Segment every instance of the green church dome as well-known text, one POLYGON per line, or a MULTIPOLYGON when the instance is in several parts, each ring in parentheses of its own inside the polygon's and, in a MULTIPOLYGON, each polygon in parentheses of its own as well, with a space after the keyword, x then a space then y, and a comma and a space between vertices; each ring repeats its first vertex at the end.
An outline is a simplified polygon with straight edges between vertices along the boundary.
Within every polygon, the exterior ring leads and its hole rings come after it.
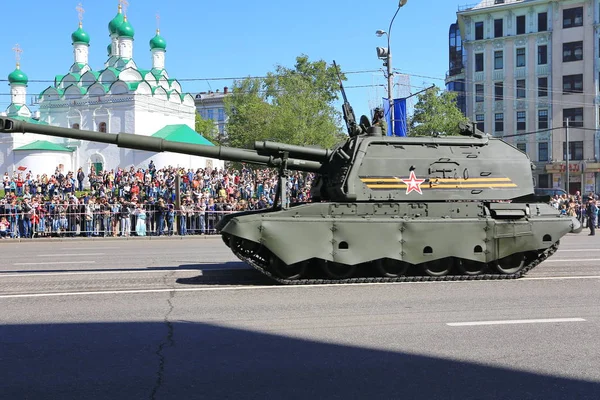
POLYGON ((15 70, 8 75, 8 79, 10 84, 19 84, 26 85, 28 82, 28 78, 26 74, 21 71, 19 66, 17 63, 17 66, 15 70))
POLYGON ((131 24, 128 22, 126 17, 125 16, 123 22, 117 29, 117 35, 120 37, 126 37, 133 38, 134 36, 134 30, 131 24))
POLYGON ((122 13, 122 8, 120 4, 119 5, 118 11, 117 15, 108 23, 109 34, 116 34, 117 32, 118 27, 123 23, 124 19, 124 17, 122 13))
POLYGON ((89 45, 90 41, 90 37, 89 36, 83 29, 81 23, 79 27, 75 32, 73 32, 71 36, 73 44, 78 43, 83 43, 89 45))
POLYGON ((157 28, 156 34, 149 42, 151 50, 155 49, 159 49, 166 50, 166 42, 162 36, 161 36, 159 31, 157 28))

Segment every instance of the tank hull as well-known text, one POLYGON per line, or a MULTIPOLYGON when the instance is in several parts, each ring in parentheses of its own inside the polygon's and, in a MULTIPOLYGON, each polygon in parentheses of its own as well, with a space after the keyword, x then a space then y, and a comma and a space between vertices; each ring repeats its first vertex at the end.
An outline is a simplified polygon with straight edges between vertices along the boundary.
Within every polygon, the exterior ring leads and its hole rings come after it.
POLYGON ((428 276, 479 275, 473 272, 491 271, 499 275, 509 275, 522 271, 526 266, 553 248, 565 234, 582 230, 576 218, 560 216, 556 210, 547 204, 459 203, 313 203, 300 205, 284 210, 264 210, 233 215, 223 220, 218 228, 236 255, 256 267, 262 272, 270 271, 281 278, 290 278, 276 272, 284 267, 304 265, 303 275, 317 277, 335 265, 338 270, 346 269, 348 273, 342 280, 359 276, 381 276, 382 264, 396 264, 389 270, 402 271, 401 275, 382 272, 386 276, 428 276), (251 253, 258 256, 262 262, 247 257, 251 253))

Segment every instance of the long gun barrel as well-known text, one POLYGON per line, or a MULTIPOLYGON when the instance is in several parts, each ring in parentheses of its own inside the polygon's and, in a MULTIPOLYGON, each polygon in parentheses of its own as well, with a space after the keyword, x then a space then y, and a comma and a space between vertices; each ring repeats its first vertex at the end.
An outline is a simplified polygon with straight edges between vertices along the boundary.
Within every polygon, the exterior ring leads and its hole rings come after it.
MULTIPOLYGON (((9 118, 0 118, 0 132, 7 133, 33 133, 51 136, 96 142, 114 144, 119 147, 154 152, 171 152, 213 158, 228 161, 243 162, 274 167, 279 167, 283 162, 283 158, 271 150, 268 155, 261 155, 257 151, 223 146, 211 146, 169 141, 159 138, 125 133, 115 134, 30 123, 9 118)), ((317 172, 323 165, 314 159, 325 160, 314 156, 316 149, 308 148, 304 158, 287 158, 287 167, 292 170, 311 172, 317 172)), ((302 156, 301 147, 291 146, 296 148, 293 153, 302 156)), ((284 147, 289 145, 269 142, 263 142, 284 147)), ((322 153, 330 151, 320 149, 322 153)))
POLYGON ((257 141, 254 146, 259 155, 270 155, 279 154, 283 152, 287 152, 289 157, 322 162, 327 160, 333 152, 332 150, 319 148, 298 146, 275 142, 267 141, 257 141))

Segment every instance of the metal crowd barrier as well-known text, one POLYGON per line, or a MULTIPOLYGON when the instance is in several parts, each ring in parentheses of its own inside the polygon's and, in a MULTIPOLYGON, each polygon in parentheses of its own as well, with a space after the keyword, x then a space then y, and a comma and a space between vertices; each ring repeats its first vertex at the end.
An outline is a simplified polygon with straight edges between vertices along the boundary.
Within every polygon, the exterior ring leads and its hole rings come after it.
POLYGON ((18 238, 47 237, 73 237, 77 236, 92 237, 164 236, 175 235, 212 235, 217 233, 215 227, 224 214, 232 214, 236 211, 203 211, 197 210, 189 211, 175 210, 160 213, 156 207, 149 206, 128 212, 122 212, 115 208, 108 211, 101 211, 95 210, 91 212, 73 211, 65 211, 57 208, 40 212, 33 212, 26 214, 19 210, 10 209, 0 210, 0 219, 5 218, 9 225, 5 232, 0 231, 1 237, 18 238))

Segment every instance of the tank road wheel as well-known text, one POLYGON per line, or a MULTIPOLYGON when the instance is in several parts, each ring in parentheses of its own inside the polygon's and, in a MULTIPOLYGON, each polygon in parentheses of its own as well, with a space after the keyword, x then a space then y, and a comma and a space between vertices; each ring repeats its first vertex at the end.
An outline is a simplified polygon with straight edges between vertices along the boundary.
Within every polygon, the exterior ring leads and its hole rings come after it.
POLYGON ((405 262, 389 258, 385 258, 373 261, 374 266, 378 269, 382 276, 386 277, 390 277, 394 278, 406 275, 407 272, 411 264, 405 262))
POLYGON ((355 274, 357 267, 356 265, 350 265, 342 264, 330 261, 320 260, 321 267, 328 276, 333 279, 347 279, 351 277, 355 274))
POLYGON ((270 269, 278 276, 283 279, 292 280, 300 279, 305 275, 308 265, 308 260, 307 260, 290 265, 285 264, 280 258, 273 254, 271 254, 269 261, 270 269))
POLYGON ((494 261, 492 263, 497 271, 502 274, 513 274, 519 272, 525 265, 525 255, 522 253, 516 253, 511 255, 510 255, 494 261))
POLYGON ((468 275, 472 276, 477 275, 484 273, 487 268, 487 264, 482 262, 464 259, 458 259, 457 262, 457 266, 460 272, 464 275, 468 275))
POLYGON ((437 277, 444 276, 449 274, 452 268, 452 264, 453 264, 450 260, 446 259, 440 259, 431 261, 422 264, 422 269, 424 273, 430 276, 437 277))
POLYGON ((237 237, 232 235, 229 239, 229 247, 233 250, 237 250, 245 256, 251 256, 259 251, 261 247, 261 244, 237 237))

